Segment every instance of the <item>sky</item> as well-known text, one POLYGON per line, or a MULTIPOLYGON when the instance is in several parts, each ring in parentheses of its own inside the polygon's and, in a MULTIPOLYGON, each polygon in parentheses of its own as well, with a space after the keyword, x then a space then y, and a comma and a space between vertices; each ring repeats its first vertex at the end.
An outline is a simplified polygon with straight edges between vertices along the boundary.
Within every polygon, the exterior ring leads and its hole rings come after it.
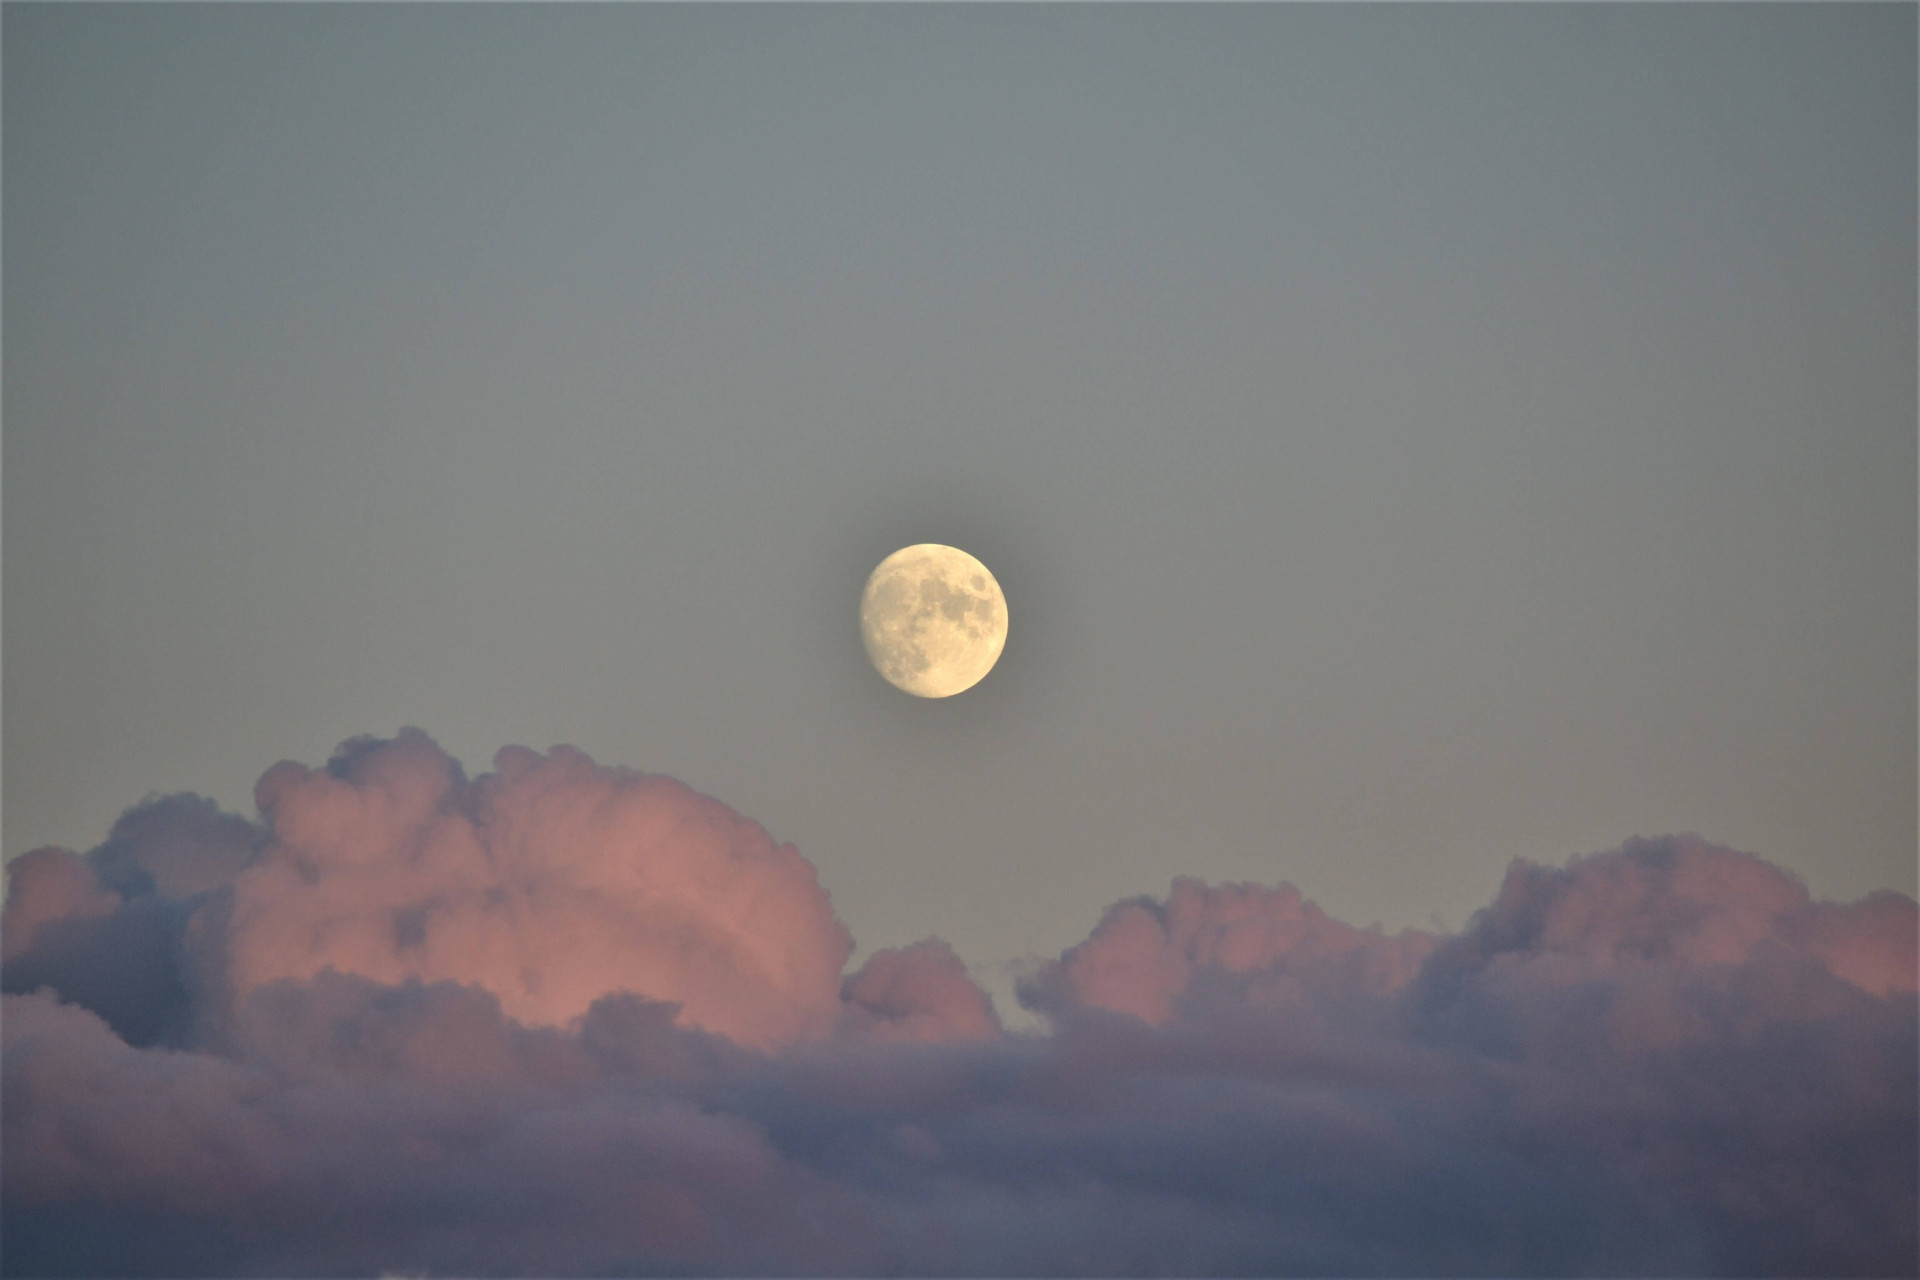
POLYGON ((1209 1273, 1913 1271, 1916 525, 1916 27, 1912 5, 7 6, 0 15, 0 787, 4 787, 8 1274, 293 1271, 1209 1273), (913 699, 878 678, 859 642, 860 588, 890 551, 928 541, 979 556, 1005 590, 1010 635, 991 675, 953 699, 913 699), (543 1218, 533 1170, 577 1192, 543 1218), (365 1227, 343 1244, 313 1205, 365 1227))

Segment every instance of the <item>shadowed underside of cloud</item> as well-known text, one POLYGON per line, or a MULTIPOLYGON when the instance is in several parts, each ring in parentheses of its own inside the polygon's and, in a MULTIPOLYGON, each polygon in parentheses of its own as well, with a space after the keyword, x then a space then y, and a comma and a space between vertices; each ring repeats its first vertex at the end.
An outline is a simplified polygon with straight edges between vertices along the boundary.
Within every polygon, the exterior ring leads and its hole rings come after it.
POLYGON ((601 767, 576 751, 508 749, 475 781, 419 731, 346 744, 324 770, 277 764, 260 779, 258 825, 185 795, 145 801, 91 854, 39 849, 7 868, 0 1187, 5 1274, 1406 1274, 1914 1274, 1916 1267, 1916 904, 1900 894, 1821 904, 1780 868, 1688 837, 1637 842, 1557 868, 1516 861, 1493 902, 1455 936, 1359 929, 1330 918, 1293 888, 1175 881, 1167 898, 1123 901, 1021 990, 1050 1031, 1009 1036, 954 951, 935 939, 873 955, 847 975, 852 942, 805 859, 729 809, 666 778, 601 767))

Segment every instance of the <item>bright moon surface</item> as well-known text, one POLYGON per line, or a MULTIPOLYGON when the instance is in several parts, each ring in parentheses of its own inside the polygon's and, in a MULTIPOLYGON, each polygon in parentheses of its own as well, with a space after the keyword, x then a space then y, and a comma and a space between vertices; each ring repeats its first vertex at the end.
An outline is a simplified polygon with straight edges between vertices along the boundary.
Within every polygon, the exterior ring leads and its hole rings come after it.
POLYGON ((870 575, 862 597, 861 622, 864 644, 875 669, 894 686, 922 698, 949 697, 974 686, 993 668, 1005 645, 1008 608, 998 583, 983 563, 962 550, 939 544, 919 544, 900 549, 884 559, 870 575))

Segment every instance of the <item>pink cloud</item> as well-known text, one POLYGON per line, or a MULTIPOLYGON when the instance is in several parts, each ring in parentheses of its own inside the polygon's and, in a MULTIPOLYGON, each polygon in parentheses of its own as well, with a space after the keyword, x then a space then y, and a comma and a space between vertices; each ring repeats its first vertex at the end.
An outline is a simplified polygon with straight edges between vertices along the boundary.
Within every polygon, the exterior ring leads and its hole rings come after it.
POLYGON ((473 983, 496 995, 507 1015, 528 1024, 561 1025, 580 1017, 600 996, 623 989, 677 1004, 687 1023, 757 1046, 826 1033, 838 1013, 840 975, 852 946, 809 862, 747 819, 671 779, 600 767, 578 751, 560 746, 545 756, 517 747, 498 753, 494 772, 468 783, 450 758, 416 729, 390 742, 364 745, 323 771, 286 763, 266 772, 255 791, 271 835, 258 857, 235 881, 226 958, 234 996, 280 979, 307 979, 328 968, 391 983, 409 979, 473 983))
POLYGON ((854 1032, 889 1039, 929 1041, 992 1039, 1002 1034, 1002 1027, 985 992, 969 977, 961 960, 944 941, 929 939, 901 948, 877 951, 844 985, 842 993, 854 1032))
POLYGON ((1890 891, 1880 891, 1854 904, 1815 903, 1801 909, 1787 927, 1788 936, 1818 959, 1837 976, 1875 995, 1913 994, 1920 985, 1916 956, 1920 951, 1913 901, 1890 891))
POLYGON ((0 916, 0 954, 10 961, 30 950, 42 925, 52 921, 89 919, 113 915, 123 903, 120 895, 99 884, 90 868, 78 855, 63 849, 48 847, 25 853, 6 865, 7 893, 4 914, 0 916))
POLYGON ((8 1201, 30 1205, 71 1200, 131 1201, 179 1212, 220 1213, 242 1202, 249 1187, 269 1178, 285 1137, 267 1116, 244 1104, 261 1082, 251 1069, 211 1055, 133 1049, 119 1039, 102 1019, 45 991, 5 997, 0 1033, 8 1093, 7 1142, 0 1150, 0 1173, 8 1201))
POLYGON ((1763 960, 1770 951, 1797 958, 1874 995, 1914 993, 1916 956, 1914 900, 1884 892, 1853 904, 1815 903, 1800 878, 1755 856, 1714 846, 1693 836, 1630 841, 1620 850, 1576 859, 1563 869, 1515 861, 1493 901, 1447 947, 1442 970, 1465 966, 1510 980, 1557 986, 1653 971, 1709 975, 1763 960))
POLYGON ((261 828, 183 796, 137 808, 89 855, 42 850, 9 867, 0 1063, 6 1108, 0 1186, 9 1275, 462 1272, 469 1274, 1198 1274, 1567 1273, 1912 1274, 1920 1178, 1920 1011, 1914 999, 1916 903, 1898 893, 1827 904, 1779 867, 1690 838, 1642 840, 1556 868, 1516 861, 1489 906, 1454 937, 1358 928, 1332 918, 1292 888, 1176 880, 1165 898, 1122 901, 1022 989, 1050 1029, 1009 1035, 951 947, 935 939, 875 953, 848 975, 849 941, 806 859, 727 807, 668 779, 599 766, 576 751, 507 749, 474 781, 423 734, 348 743, 325 770, 278 764, 260 779, 261 828))
POLYGON ((1286 1000, 1307 971, 1335 972, 1360 989, 1382 994, 1397 990, 1411 979, 1433 944, 1432 936, 1413 930, 1389 936, 1334 920, 1290 885, 1208 884, 1179 877, 1164 903, 1142 898, 1111 907, 1088 939, 1042 970, 1026 991, 1037 1007, 1050 1011, 1091 1008, 1131 1014, 1155 1026, 1167 1022, 1197 983, 1225 978, 1245 998, 1270 1002, 1286 1000))
POLYGON ((281 984, 254 992, 235 1048, 241 1056, 131 1049, 90 1013, 45 995, 7 996, 0 1017, 9 1105, 7 1144, 0 1152, 9 1227, 9 1270, 20 1269, 21 1221, 59 1221, 60 1205, 79 1204, 216 1226, 188 1267, 131 1234, 113 1231, 36 1246, 24 1271, 199 1273, 442 1271, 519 1275, 631 1269, 641 1262, 675 1272, 871 1266, 870 1232, 853 1197, 780 1154, 753 1120, 712 1111, 642 1078, 600 1069, 574 1037, 517 1027, 485 991, 448 984, 387 986, 330 973, 316 984, 281 984))

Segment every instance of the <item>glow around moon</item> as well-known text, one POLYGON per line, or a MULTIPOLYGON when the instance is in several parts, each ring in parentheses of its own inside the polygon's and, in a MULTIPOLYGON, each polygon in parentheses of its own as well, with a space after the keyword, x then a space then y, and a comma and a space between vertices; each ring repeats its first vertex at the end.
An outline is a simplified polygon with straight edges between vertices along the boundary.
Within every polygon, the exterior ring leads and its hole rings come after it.
POLYGON ((922 698, 949 697, 974 686, 993 668, 1004 647, 1008 621, 1006 603, 997 581, 983 563, 962 550, 938 544, 918 544, 893 552, 874 569, 867 582, 861 602, 861 625, 865 648, 876 670, 894 686, 922 698))

